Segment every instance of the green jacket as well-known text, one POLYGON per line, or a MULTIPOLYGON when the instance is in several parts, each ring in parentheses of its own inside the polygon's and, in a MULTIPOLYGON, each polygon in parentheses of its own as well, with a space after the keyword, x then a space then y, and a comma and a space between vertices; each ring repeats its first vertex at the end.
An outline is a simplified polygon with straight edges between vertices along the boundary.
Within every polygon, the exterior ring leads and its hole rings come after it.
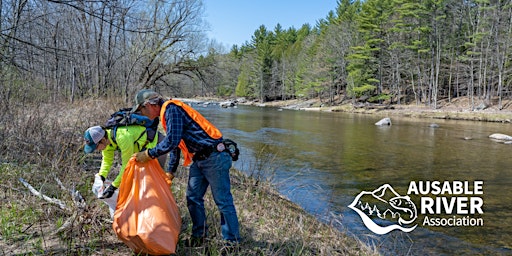
POLYGON ((144 126, 134 125, 128 126, 121 126, 117 128, 116 135, 116 144, 112 139, 112 130, 107 128, 107 132, 110 143, 102 152, 103 157, 99 173, 100 176, 107 177, 114 162, 115 156, 115 151, 118 150, 121 152, 121 157, 122 165, 118 175, 112 183, 113 187, 119 188, 124 171, 129 160, 133 154, 139 152, 144 148, 152 148, 156 146, 158 142, 158 132, 155 136, 154 140, 150 142, 147 142, 147 133, 145 132, 146 128, 144 126))

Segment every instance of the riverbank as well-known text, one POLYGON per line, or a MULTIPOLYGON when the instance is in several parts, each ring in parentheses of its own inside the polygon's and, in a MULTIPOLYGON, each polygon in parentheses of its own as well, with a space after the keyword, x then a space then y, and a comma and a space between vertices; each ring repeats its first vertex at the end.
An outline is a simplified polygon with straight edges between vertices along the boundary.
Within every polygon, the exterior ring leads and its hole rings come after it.
MULTIPOLYGON (((0 164, 0 170, 3 174, 5 184, 0 192, 0 211, 2 218, 0 225, 0 255, 26 255, 30 254, 59 255, 128 255, 132 254, 130 249, 120 241, 112 230, 108 207, 89 193, 92 181, 89 174, 80 174, 83 183, 77 182, 83 191, 76 191, 85 198, 80 207, 67 196, 56 197, 55 192, 68 190, 63 183, 60 188, 53 182, 44 178, 54 176, 48 173, 44 174, 37 166, 20 166, 9 164, 0 164), (53 198, 54 202, 31 193, 17 180, 21 177, 26 178, 37 174, 42 176, 36 179, 26 179, 35 186, 45 180, 43 188, 38 186, 43 196, 53 198), (63 205, 60 210, 56 201, 63 205)), ((240 229, 243 240, 238 246, 227 247, 221 238, 220 229, 220 216, 210 192, 205 199, 205 205, 210 234, 204 245, 197 247, 188 247, 183 243, 191 234, 191 221, 187 211, 185 194, 188 174, 184 167, 173 181, 172 190, 179 208, 183 223, 176 255, 370 255, 379 255, 376 249, 338 230, 333 226, 321 222, 298 206, 275 191, 270 184, 249 177, 237 170, 232 170, 231 175, 232 191, 240 222, 240 229)))
MULTIPOLYGON (((0 127, 0 134, 4 135, 0 147, 7 149, 1 153, 0 170, 3 176, 0 192, 0 255, 44 254, 77 255, 130 255, 130 249, 118 240, 111 228, 111 221, 106 205, 94 198, 90 190, 101 154, 83 155, 83 132, 89 126, 103 123, 110 114, 125 103, 99 99, 68 104, 63 102, 39 105, 37 113, 25 108, 13 106, 1 109, 7 118, 18 122, 7 122, 0 127), (33 194, 20 182, 20 178, 26 180, 46 196, 60 200, 66 205, 64 209, 33 194), (75 195, 68 192, 77 192, 84 197, 84 204, 77 204, 75 195)), ((369 246, 330 225, 321 222, 315 217, 277 193, 271 185, 233 170, 233 193, 241 225, 241 232, 245 241, 227 255, 378 255, 377 249, 369 246)), ((380 106, 355 107, 348 104, 339 106, 325 107, 318 101, 285 101, 265 103, 264 106, 313 111, 343 111, 366 114, 389 115, 406 115, 433 118, 432 113, 439 113, 440 117, 453 116, 446 106, 437 111, 402 106, 387 109, 380 106)), ((205 202, 210 225, 211 237, 205 246, 197 248, 188 248, 179 242, 177 255, 221 255, 231 248, 225 248, 220 238, 219 215, 210 194, 205 202)), ((176 178, 173 189, 183 220, 183 228, 180 240, 186 240, 190 234, 191 223, 188 215, 185 198, 187 170, 183 169, 176 178)), ((475 114, 480 113, 487 121, 496 114, 504 114, 502 121, 506 123, 511 111, 486 114, 489 110, 469 112, 461 108, 460 113, 468 113, 466 120, 476 120, 475 114)), ((115 177, 116 169, 110 174, 115 177)))
POLYGON ((262 103, 256 102, 243 102, 239 104, 282 108, 287 109, 307 111, 342 112, 365 114, 372 114, 382 116, 400 116, 420 118, 440 119, 461 120, 476 121, 493 122, 512 123, 512 100, 503 100, 501 110, 498 106, 497 100, 493 100, 494 104, 483 107, 480 107, 481 103, 475 104, 477 110, 472 110, 471 104, 467 98, 461 99, 454 99, 449 102, 446 100, 439 101, 437 109, 421 104, 382 105, 376 104, 353 104, 349 102, 332 106, 328 106, 318 99, 304 100, 295 100, 275 101, 262 103))
MULTIPOLYGON (((97 152, 87 155, 83 154, 83 132, 90 126, 104 123, 107 117, 124 103, 100 99, 77 102, 73 104, 62 102, 38 105, 37 112, 20 106, 0 109, 9 120, 18 120, 0 125, 0 134, 5 139, 0 142, 0 148, 8 149, 0 153, 0 172, 2 176, 0 187, 0 255, 131 255, 131 250, 119 240, 113 230, 108 207, 91 193, 91 186, 101 160, 101 154, 97 152), (33 186, 35 190, 28 189, 21 180, 33 186)), ((210 235, 203 247, 185 247, 184 242, 191 234, 191 221, 187 210, 185 193, 187 184, 188 169, 181 167, 173 183, 172 189, 178 205, 183 223, 176 255, 379 255, 376 249, 337 229, 336 223, 326 224, 282 196, 267 182, 247 175, 237 170, 232 170, 232 191, 240 222, 240 231, 244 241, 236 247, 226 247, 220 236, 220 215, 209 191, 205 200, 210 235)), ((117 165, 107 178, 113 179, 119 170, 117 165)))

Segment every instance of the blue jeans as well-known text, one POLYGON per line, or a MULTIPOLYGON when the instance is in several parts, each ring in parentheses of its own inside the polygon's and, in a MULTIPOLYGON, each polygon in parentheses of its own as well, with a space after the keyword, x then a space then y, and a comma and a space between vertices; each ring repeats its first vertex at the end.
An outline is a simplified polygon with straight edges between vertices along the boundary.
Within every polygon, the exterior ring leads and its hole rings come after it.
POLYGON ((207 236, 207 231, 208 227, 206 223, 206 217, 204 205, 204 196, 210 184, 214 200, 220 212, 221 222, 221 228, 223 239, 230 241, 240 241, 239 227, 239 223, 230 188, 230 178, 229 173, 232 163, 231 156, 226 152, 213 152, 206 160, 194 161, 190 168, 187 192, 186 193, 188 210, 191 216, 193 226, 192 229, 192 237, 203 237, 207 236))

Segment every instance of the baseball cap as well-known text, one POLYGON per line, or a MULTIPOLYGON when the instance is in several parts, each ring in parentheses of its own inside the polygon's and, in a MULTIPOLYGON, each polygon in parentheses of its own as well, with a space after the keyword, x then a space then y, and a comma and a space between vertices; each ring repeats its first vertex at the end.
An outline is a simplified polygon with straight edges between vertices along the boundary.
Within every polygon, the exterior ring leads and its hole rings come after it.
POLYGON ((136 94, 135 99, 135 104, 132 109, 132 112, 136 112, 141 105, 145 103, 145 102, 153 99, 157 99, 161 98, 160 94, 150 89, 143 89, 145 90, 141 90, 136 94))
POLYGON ((93 152, 96 148, 101 139, 105 136, 105 130, 100 126, 95 126, 88 128, 85 132, 84 136, 85 144, 84 149, 85 153, 89 153, 93 152))

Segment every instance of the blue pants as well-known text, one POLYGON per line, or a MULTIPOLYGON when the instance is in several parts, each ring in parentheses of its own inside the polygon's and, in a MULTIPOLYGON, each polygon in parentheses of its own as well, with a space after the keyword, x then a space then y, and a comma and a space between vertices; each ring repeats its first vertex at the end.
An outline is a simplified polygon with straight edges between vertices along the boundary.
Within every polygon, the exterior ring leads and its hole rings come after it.
POLYGON ((207 236, 207 231, 208 227, 206 223, 206 215, 204 205, 204 197, 208 187, 210 185, 214 200, 219 210, 221 219, 221 228, 223 239, 235 242, 240 241, 239 227, 239 223, 230 188, 230 178, 229 173, 232 163, 231 156, 226 152, 213 152, 206 160, 194 161, 190 168, 187 192, 186 193, 188 209, 193 223, 192 234, 193 237, 203 237, 207 236))

